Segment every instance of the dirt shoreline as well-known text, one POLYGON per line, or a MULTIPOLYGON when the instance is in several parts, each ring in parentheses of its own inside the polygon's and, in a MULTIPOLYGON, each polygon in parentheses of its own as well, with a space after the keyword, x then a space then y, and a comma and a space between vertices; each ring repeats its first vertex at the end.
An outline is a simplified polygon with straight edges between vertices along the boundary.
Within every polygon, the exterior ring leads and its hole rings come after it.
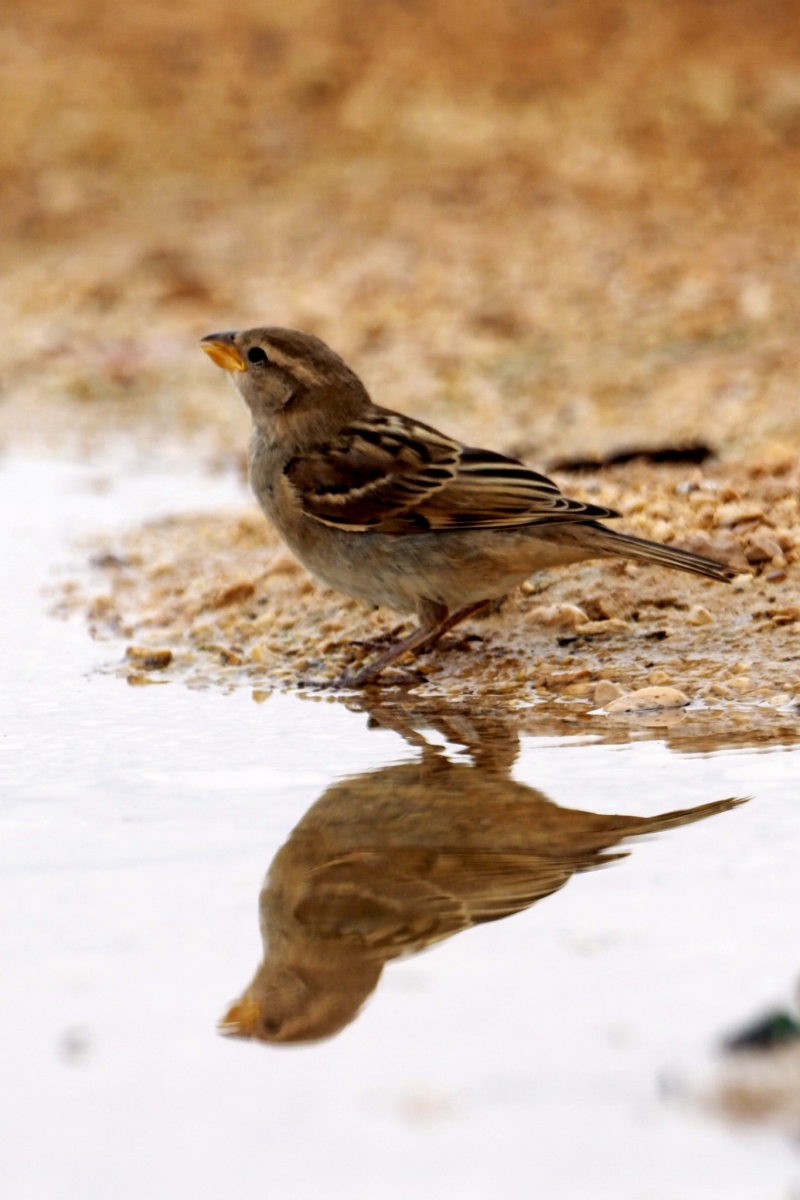
MULTIPOLYGON (((694 729, 697 737, 794 740, 800 733, 800 515, 797 497, 799 463, 786 461, 777 472, 762 465, 654 466, 638 463, 558 480, 571 493, 621 510, 621 526, 632 532, 702 550, 742 568, 731 586, 686 574, 617 561, 596 562, 540 573, 486 617, 469 621, 429 654, 389 672, 379 693, 536 706, 536 721, 579 722, 608 702, 610 692, 597 689, 603 680, 626 692, 649 686, 669 686, 685 692, 693 708, 631 717, 604 713, 591 719, 593 734, 599 722, 694 729)), ((407 627, 387 610, 371 610, 316 583, 285 549, 260 512, 252 508, 238 515, 207 514, 166 518, 92 547, 85 574, 61 581, 55 607, 60 613, 84 612, 91 636, 117 643, 108 666, 136 685, 174 678, 195 687, 251 687, 257 700, 276 688, 304 688, 311 694, 376 652, 369 642, 407 627)))

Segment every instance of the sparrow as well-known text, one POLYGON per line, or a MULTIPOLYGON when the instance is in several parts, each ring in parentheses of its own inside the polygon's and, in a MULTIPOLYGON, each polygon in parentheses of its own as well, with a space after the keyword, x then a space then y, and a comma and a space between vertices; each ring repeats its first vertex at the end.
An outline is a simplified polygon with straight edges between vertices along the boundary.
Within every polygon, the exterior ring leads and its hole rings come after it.
POLYGON ((709 558, 612 530, 599 521, 620 516, 614 510, 569 498, 551 480, 515 459, 490 450, 470 447, 417 420, 374 404, 361 380, 333 350, 315 336, 295 330, 269 327, 207 335, 199 344, 216 364, 230 373, 252 416, 249 464, 251 486, 262 509, 297 559, 323 584, 372 606, 384 606, 402 614, 417 613, 418 627, 344 682, 357 688, 373 682, 385 668, 407 652, 427 653, 444 633, 544 568, 615 556, 686 570, 721 582, 733 579, 736 570, 709 558))
MULTIPOLYGON (((540 791, 509 777, 518 740, 511 732, 497 743, 497 727, 489 737, 462 738, 472 761, 452 762, 442 750, 416 735, 406 739, 422 751, 420 758, 340 780, 327 789, 297 824, 272 861, 258 901, 264 957, 248 987, 220 1020, 221 1033, 273 1043, 302 1043, 331 1037, 352 1022, 377 986, 387 962, 416 953, 481 924, 512 916, 563 888, 572 876, 627 856, 611 849, 627 838, 664 831, 729 810, 741 802, 732 798, 651 817, 605 814, 560 807, 540 791)), ((387 717, 378 709, 375 721, 402 733, 396 711, 387 717)), ((432 725, 453 732, 451 723, 432 725)))

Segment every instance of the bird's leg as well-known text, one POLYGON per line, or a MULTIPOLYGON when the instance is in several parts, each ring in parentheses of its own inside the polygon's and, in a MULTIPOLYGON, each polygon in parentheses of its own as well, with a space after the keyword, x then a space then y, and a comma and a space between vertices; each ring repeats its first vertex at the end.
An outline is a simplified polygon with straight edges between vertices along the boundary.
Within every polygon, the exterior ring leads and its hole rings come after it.
POLYGON ((487 601, 480 601, 448 615, 431 633, 430 637, 416 649, 416 654, 428 653, 444 634, 461 622, 482 609, 486 606, 487 601))
POLYGON ((417 654, 426 652, 432 648, 444 633, 469 616, 484 607, 486 602, 482 601, 450 614, 445 606, 431 601, 423 600, 418 604, 419 627, 408 636, 387 649, 379 658, 359 671, 352 677, 343 676, 339 681, 340 685, 360 687, 372 682, 386 668, 407 652, 417 654))
POLYGON ((445 606, 431 601, 423 600, 418 603, 417 611, 420 624, 410 635, 391 646, 372 663, 363 668, 351 677, 344 675, 337 682, 344 686, 360 687, 371 682, 386 668, 407 652, 415 652, 419 647, 432 639, 437 641, 440 627, 444 626, 449 613, 445 606))
POLYGON ((372 638, 358 639, 352 639, 350 644, 368 650, 375 650, 383 647, 392 642, 404 627, 405 622, 402 622, 389 630, 372 638))

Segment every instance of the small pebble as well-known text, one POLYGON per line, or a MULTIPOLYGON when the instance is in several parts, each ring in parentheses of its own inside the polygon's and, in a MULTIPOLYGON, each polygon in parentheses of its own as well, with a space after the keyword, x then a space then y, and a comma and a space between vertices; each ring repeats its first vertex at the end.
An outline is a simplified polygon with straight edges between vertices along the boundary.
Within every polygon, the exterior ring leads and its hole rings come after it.
POLYGON ((576 606, 569 604, 557 604, 546 606, 538 606, 532 609, 528 615, 530 620, 547 626, 575 628, 580 625, 585 625, 589 622, 585 612, 576 606))
POLYGON ((553 689, 557 689, 590 679, 592 672, 585 668, 577 668, 579 669, 565 671, 553 672, 546 676, 544 682, 547 687, 553 689))
POLYGON ((785 564, 785 560, 781 547, 774 538, 764 531, 756 531, 747 538, 745 552, 748 562, 755 565, 767 562, 771 562, 777 569, 785 564))
POLYGON ((733 578, 731 585, 734 592, 742 592, 752 587, 755 578, 750 574, 739 574, 733 578))
POLYGON ((772 622, 777 625, 785 625, 794 623, 800 619, 800 607, 796 606, 787 606, 787 607, 774 611, 771 615, 772 622))
POLYGON ((746 675, 737 675, 727 680, 727 684, 730 689, 741 694, 745 694, 754 690, 756 685, 752 679, 746 675))
POLYGON ((226 648, 222 648, 219 652, 220 658, 224 665, 235 666, 242 665, 243 659, 240 654, 226 648))
POLYGON ((745 522, 760 519, 764 516, 762 508, 757 504, 746 502, 733 502, 721 505, 714 514, 714 523, 717 527, 730 528, 745 522))
POLYGON ((657 686, 662 686, 671 684, 672 678, 667 672, 661 669, 657 669, 648 675, 648 681, 650 685, 657 686))
POLYGON ((612 634, 628 630, 630 626, 627 622, 619 618, 608 618, 610 619, 595 621, 588 621, 575 627, 575 632, 581 635, 599 636, 612 634))
POLYGON ((173 655, 171 649, 157 649, 145 647, 129 646, 126 650, 126 658, 132 662, 137 668, 153 670, 164 669, 169 666, 172 661, 173 655))
POLYGON ((605 712, 634 712, 658 709, 669 709, 682 707, 690 703, 689 699, 684 693, 673 687, 646 687, 620 697, 605 705, 605 712))
POLYGON ((675 606, 679 600, 677 593, 671 592, 654 593, 642 598, 641 605, 649 607, 650 606, 660 609, 665 609, 675 606))
POLYGON ((216 609, 239 603, 252 597, 255 591, 255 586, 251 582, 243 581, 232 585, 214 594, 207 607, 216 609))
POLYGON ((689 611, 686 618, 688 623, 694 626, 700 626, 714 623, 715 618, 706 608, 699 604, 695 604, 689 611))
POLYGON ((624 689, 617 683, 606 680, 600 680, 596 685, 594 691, 594 701, 597 706, 602 707, 617 699, 625 694, 624 689))
POLYGON ((264 575, 276 575, 283 574, 292 575, 301 573, 304 570, 302 566, 286 547, 279 547, 268 562, 264 575))
POLYGON ((584 698, 589 696, 593 692, 592 684, 588 682, 582 682, 565 686, 563 690, 563 695, 579 698, 584 698))
POLYGON ((766 702, 769 707, 778 708, 782 708, 788 706, 791 700, 791 696, 785 692, 780 692, 769 695, 766 702))

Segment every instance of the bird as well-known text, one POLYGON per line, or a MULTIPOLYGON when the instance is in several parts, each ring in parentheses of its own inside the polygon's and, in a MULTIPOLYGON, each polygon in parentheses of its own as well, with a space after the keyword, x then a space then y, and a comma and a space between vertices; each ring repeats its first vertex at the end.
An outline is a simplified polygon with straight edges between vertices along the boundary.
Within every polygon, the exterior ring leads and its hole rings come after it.
POLYGON ((401 733, 421 754, 417 758, 334 782, 299 821, 273 859, 259 898, 263 959, 242 995, 228 1008, 218 1026, 225 1035, 276 1044, 313 1042, 334 1036, 354 1020, 378 984, 386 963, 420 952, 479 925, 509 917, 562 889, 574 874, 600 867, 628 854, 614 849, 624 839, 668 830, 733 809, 742 801, 727 799, 649 817, 605 814, 559 806, 537 789, 510 778, 519 742, 516 732, 499 718, 481 728, 480 715, 467 722, 461 712, 425 722, 466 747, 470 761, 452 761, 441 747, 402 727, 405 717, 396 710, 373 709, 374 723, 401 733))
POLYGON ((470 447, 416 419, 375 404, 358 376, 332 348, 310 333, 272 326, 209 334, 199 343, 215 364, 229 372, 252 417, 249 457, 250 483, 259 504, 295 557, 322 583, 363 603, 417 616, 418 626, 354 674, 338 681, 356 689, 376 682, 383 671, 406 653, 426 654, 449 629, 503 597, 541 569, 598 558, 621 557, 688 571, 725 583, 737 573, 725 563, 608 528, 600 521, 620 516, 612 509, 570 498, 551 480, 516 459, 491 450, 470 447))

